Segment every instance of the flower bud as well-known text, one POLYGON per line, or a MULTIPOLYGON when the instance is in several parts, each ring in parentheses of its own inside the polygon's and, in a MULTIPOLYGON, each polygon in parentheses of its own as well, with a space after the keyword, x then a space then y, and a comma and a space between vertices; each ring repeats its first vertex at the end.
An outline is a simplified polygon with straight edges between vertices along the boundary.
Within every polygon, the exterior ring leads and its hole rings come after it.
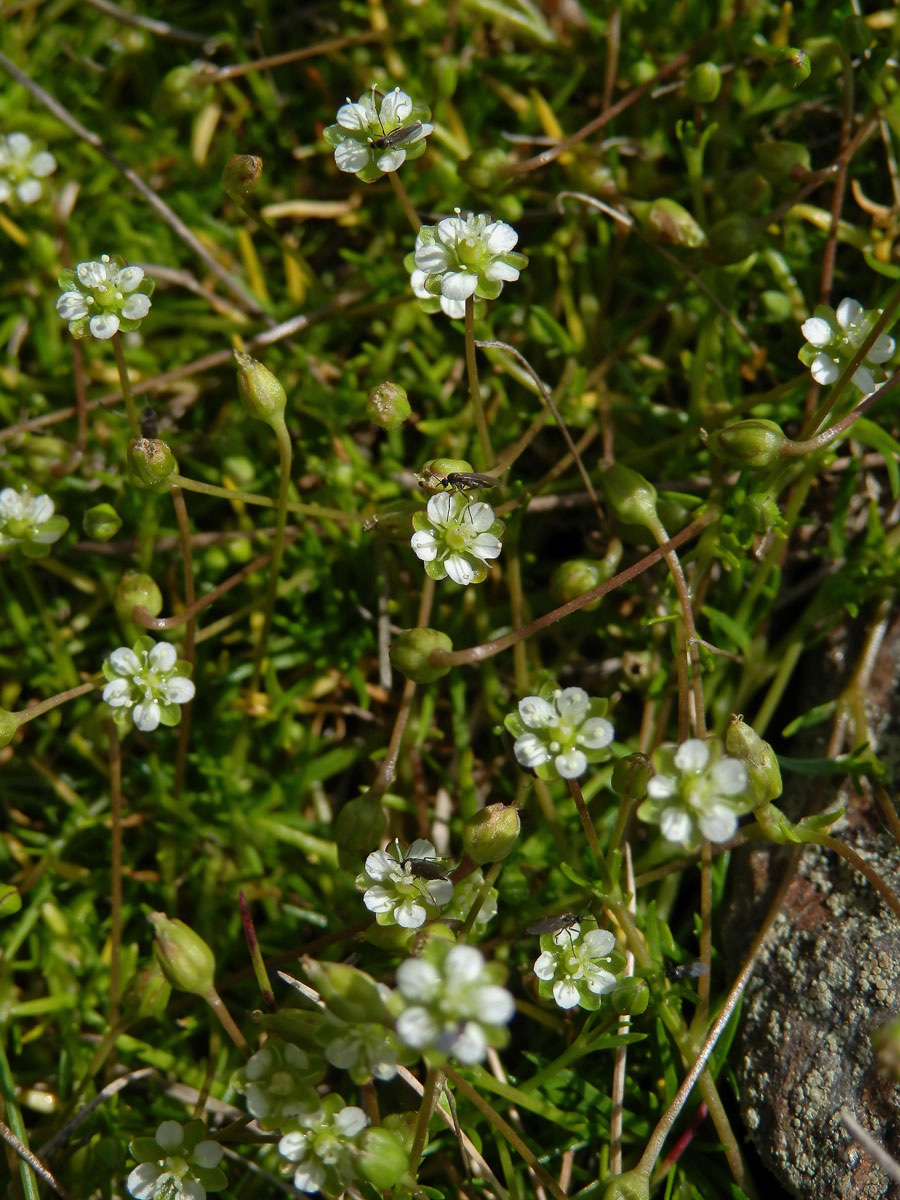
POLYGON ((466 460, 459 460, 448 458, 440 458, 432 460, 424 465, 423 472, 427 478, 428 474, 444 477, 452 473, 473 473, 473 465, 466 460))
POLYGON ((452 651, 452 641, 445 633, 429 628, 417 628, 402 631, 390 645, 389 656, 392 666, 408 678, 417 683, 431 683, 448 673, 449 667, 433 665, 430 661, 430 654, 435 650, 452 651))
POLYGON ((20 892, 16 887, 10 884, 0 884, 0 917, 5 917, 10 916, 21 910, 22 904, 20 892))
POLYGON ((761 172, 765 175, 780 180, 799 170, 807 174, 812 168, 810 152, 805 144, 789 141, 771 141, 758 144, 753 147, 755 157, 761 172))
POLYGON ((347 802, 338 813, 334 828, 335 839, 338 849, 338 862, 342 869, 359 871, 364 858, 379 846, 386 828, 387 820, 383 807, 379 802, 369 800, 363 795, 347 802))
POLYGON ((463 844, 465 852, 477 865, 500 861, 508 856, 518 839, 521 824, 518 809, 497 802, 486 806, 469 819, 463 830, 463 844))
POLYGON ((780 47, 774 58, 775 75, 779 83, 788 88, 796 88, 808 78, 811 72, 811 66, 809 57, 805 52, 794 47, 780 47))
POLYGON ((685 83, 685 90, 689 98, 696 103, 709 103, 717 99, 721 86, 721 72, 715 63, 707 61, 696 65, 690 73, 685 83))
POLYGON ((630 201, 629 209, 646 232, 669 244, 682 245, 691 248, 698 248, 706 243, 706 234, 689 212, 680 204, 671 199, 663 197, 651 202, 643 201, 630 201))
POLYGON ((127 455, 128 472, 133 482, 139 487, 158 492, 169 490, 169 477, 178 471, 177 461, 166 443, 158 439, 136 438, 129 445, 127 455))
POLYGON ((709 435, 707 443, 713 454, 732 465, 740 467, 765 468, 776 462, 781 455, 781 450, 789 440, 776 423, 765 419, 750 419, 716 431, 709 435))
POLYGON ((155 932, 154 947, 156 956, 165 977, 174 988, 204 997, 214 990, 215 960, 213 952, 204 940, 182 921, 168 918, 165 913, 155 912, 148 915, 155 932))
POLYGON ((390 1023, 391 1018, 376 981, 365 972, 347 964, 331 962, 321 962, 304 955, 300 961, 305 975, 311 984, 320 994, 329 1011, 341 1020, 351 1023, 364 1021, 390 1023))
POLYGON ((408 1153, 398 1135, 383 1127, 370 1127, 363 1132, 361 1139, 361 1148, 354 1161, 361 1175, 380 1192, 394 1187, 406 1172, 408 1157, 408 1153))
POLYGON ((387 540, 408 545, 413 527, 412 518, 414 514, 421 511, 421 502, 399 498, 378 506, 375 513, 367 519, 364 528, 366 532, 373 533, 387 540))
POLYGON ((606 1185, 603 1193, 602 1200, 649 1200, 650 1192, 650 1180, 649 1173, 645 1174, 635 1169, 610 1179, 606 1185))
POLYGON ((133 571, 126 571, 118 583, 113 602, 116 613, 121 621, 132 621, 132 609, 137 606, 144 606, 152 617, 157 617, 162 610, 163 598, 160 589, 149 575, 133 571))
POLYGON ((616 463, 602 469, 601 486, 609 507, 617 520, 629 525, 635 525, 653 530, 659 525, 656 509, 656 489, 637 472, 622 464, 616 463))
MULTIPOLYGON (((575 559, 564 562, 554 571, 550 581, 551 594, 558 603, 563 604, 590 591, 612 577, 618 567, 623 551, 622 542, 617 538, 612 538, 607 553, 602 560, 590 559, 575 559)), ((585 606, 583 611, 588 612, 594 611, 602 602, 602 597, 585 606)))
POLYGON ((709 242, 712 260, 719 265, 725 266, 741 262, 759 249, 763 229, 762 222, 757 218, 741 213, 733 213, 712 224, 709 233, 709 242))
POLYGON ((611 1003, 615 1012, 621 1015, 638 1015, 644 1012, 648 1006, 650 995, 649 988, 645 980, 637 977, 631 977, 620 980, 610 994, 611 1003))
POLYGON ((123 1007, 129 1015, 131 1020, 150 1018, 160 1019, 165 1012, 171 992, 171 986, 163 973, 159 963, 153 962, 134 976, 129 984, 123 997, 123 1007))
POLYGON ((367 414, 372 422, 388 430, 400 428, 412 413, 406 390, 388 379, 370 391, 367 400, 367 414))
POLYGON ((616 761, 613 770, 611 780, 611 787, 619 795, 642 800, 646 794, 647 786, 652 773, 651 763, 648 757, 639 753, 634 753, 616 761))
POLYGON ((235 350, 234 356, 238 366, 237 373, 238 389, 242 402, 250 415, 274 427, 282 425, 286 399, 285 390, 276 376, 263 365, 248 354, 235 350))
POLYGON ((122 521, 110 503, 102 503, 89 508, 85 513, 83 519, 83 528, 86 536, 100 542, 108 541, 113 538, 122 526, 122 521))
POLYGON ((12 740, 21 722, 21 717, 17 714, 0 707, 0 748, 7 746, 12 740))
POLYGON ((727 754, 743 762, 747 770, 754 799, 756 804, 764 804, 779 798, 783 789, 779 765, 772 747, 754 731, 752 727, 737 716, 733 716, 726 732, 724 742, 727 754))
POLYGON ((162 80, 160 91, 160 98, 163 111, 171 113, 189 113, 198 110, 213 98, 213 88, 202 70, 198 70, 198 64, 177 66, 169 71, 162 80))
POLYGON ((227 162, 222 174, 222 187, 231 198, 239 200, 253 192, 261 181, 263 170, 263 162, 260 157, 253 155, 233 155, 227 162))

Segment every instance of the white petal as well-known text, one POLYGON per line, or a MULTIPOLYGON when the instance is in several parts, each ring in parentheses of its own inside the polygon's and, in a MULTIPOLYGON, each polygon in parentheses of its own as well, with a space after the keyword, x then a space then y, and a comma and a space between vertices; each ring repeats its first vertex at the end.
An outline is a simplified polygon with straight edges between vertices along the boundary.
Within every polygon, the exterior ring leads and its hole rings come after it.
POLYGON ((294 1186, 299 1190, 308 1194, 319 1192, 325 1180, 326 1171, 324 1165, 314 1158, 310 1158, 309 1160, 298 1165, 293 1177, 294 1186))
POLYGON ((593 750, 605 748, 614 740, 614 729, 611 723, 603 717, 589 719, 583 722, 577 736, 577 743, 593 750))
POLYGON ((145 318, 149 311, 151 306, 150 298, 142 293, 135 293, 130 296, 121 307, 120 311, 122 316, 129 320, 139 320, 145 318))
POLYGON ((836 316, 839 326, 845 331, 857 323, 864 312, 863 306, 856 300, 848 297, 842 300, 837 307, 836 312, 836 316))
POLYGON ((494 511, 489 503, 479 501, 469 503, 466 518, 478 533, 488 532, 495 519, 494 511))
POLYGON ((506 988, 495 985, 478 988, 476 996, 477 1011, 478 1019, 488 1024, 495 1025, 505 1025, 511 1020, 515 1012, 515 1002, 512 995, 506 988))
POLYGON ((437 226, 437 235, 441 242, 450 247, 455 247, 461 238, 467 234, 467 222, 456 216, 440 221, 437 226))
POLYGON ((76 275, 81 283, 90 288, 102 286, 109 282, 110 272, 108 263, 93 260, 77 264, 76 269, 76 275))
POLYGON ((698 817, 698 824, 701 831, 706 838, 713 842, 724 842, 730 839, 735 833, 737 829, 737 817, 734 811, 725 804, 717 804, 698 817))
POLYGON ((33 498, 30 505, 29 518, 33 524, 41 524, 46 522, 54 514, 54 504, 50 497, 45 493, 33 498))
POLYGON ((438 1036, 440 1029, 437 1023, 426 1008, 420 1007, 411 1007, 400 1014, 396 1022, 396 1034, 403 1043, 415 1049, 422 1049, 432 1044, 438 1036))
POLYGON ((852 379, 853 384, 862 392, 866 395, 870 394, 875 388, 875 381, 872 372, 864 366, 860 366, 854 372, 852 379))
POLYGON ((151 668, 160 673, 169 671, 173 668, 177 659, 177 652, 171 643, 162 642, 156 644, 149 650, 148 659, 151 668))
POLYGON ((16 189, 19 200, 24 204, 31 204, 36 202, 40 198, 42 191, 41 184, 35 179, 26 179, 19 184, 16 189))
POLYGON ((129 1175, 126 1182, 126 1189, 135 1200, 155 1200, 157 1192, 157 1180, 164 1170, 156 1163, 141 1163, 129 1175))
POLYGON ((190 1161, 205 1169, 213 1169, 218 1166, 224 1155, 224 1149, 220 1144, 210 1140, 204 1140, 197 1144, 190 1157, 190 1161))
POLYGON ((162 1121, 157 1129, 155 1139, 160 1148, 170 1154, 176 1151, 183 1145, 183 1128, 180 1123, 173 1120, 162 1121))
POLYGON ((411 272, 410 283, 415 295, 421 299, 428 299, 431 295, 424 286, 426 274, 423 270, 416 269, 411 272))
POLYGON ((399 169, 405 161, 406 157, 406 149, 403 147, 393 147, 383 151, 379 152, 375 160, 378 169, 386 173, 393 172, 399 169))
POLYGON ((607 957, 615 947, 615 937, 610 931, 603 929, 592 929, 585 933, 581 940, 587 954, 590 958, 607 957))
POLYGON ((877 338, 869 350, 866 357, 866 361, 876 364, 880 364, 886 361, 893 355, 895 347, 895 342, 893 338, 885 334, 881 334, 877 338))
POLYGON ((556 756, 554 760, 554 765, 561 778, 568 779, 574 779, 580 777, 585 771, 588 765, 587 758, 581 750, 571 748, 556 756))
POLYGON ((734 796, 738 795, 746 790, 749 782, 746 767, 740 760, 729 757, 725 757, 716 762, 711 770, 710 777, 718 794, 726 796, 734 796))
POLYGON ((441 280, 441 290, 443 295, 452 300, 463 301, 473 295, 478 283, 477 273, 465 271, 453 271, 447 270, 441 280))
POLYGON ((801 331, 806 341, 818 348, 822 348, 834 339, 834 331, 831 326, 825 319, 818 317, 811 317, 801 325, 801 331))
POLYGON ((414 840, 409 846, 405 856, 408 859, 435 859, 438 857, 435 847, 429 840, 420 838, 414 840))
POLYGON ((82 318, 88 314, 89 309, 84 295, 76 290, 63 293, 58 299, 56 307, 61 318, 68 321, 82 318))
POLYGON ((703 770, 708 764, 710 755, 709 749, 706 743, 699 739, 691 738, 682 743, 678 748, 674 757, 674 764, 678 770, 684 773, 697 773, 703 770))
POLYGON ((442 311, 448 316, 455 319, 462 319, 465 315, 465 302, 442 296, 440 302, 442 311))
POLYGON ((167 681, 163 690, 164 698, 168 703, 185 704, 192 700, 195 695, 195 685, 188 677, 176 676, 167 681))
POLYGON ((348 139, 334 147, 334 156, 336 165, 341 172, 354 173, 364 169, 371 159, 371 151, 369 145, 352 139, 348 139))
POLYGON ((656 775, 649 780, 647 787, 647 794, 650 798, 659 800, 668 799, 675 795, 678 789, 676 780, 671 777, 660 775, 656 775))
POLYGON ((537 696, 528 696, 519 701, 518 708, 518 714, 525 725, 532 729, 537 729, 547 727, 556 723, 557 713, 553 705, 541 697, 537 696))
POLYGON ((202 1184, 197 1180, 189 1176, 185 1176, 180 1182, 180 1193, 179 1200, 206 1200, 206 1191, 202 1184))
POLYGON ((446 247, 438 242, 417 245, 414 255, 416 266, 428 274, 438 274, 448 269, 451 262, 451 257, 446 247))
POLYGON ((334 1118, 335 1129, 344 1137, 351 1138, 355 1136, 368 1126, 369 1120, 361 1108, 354 1106, 348 1106, 339 1111, 334 1118))
POLYGON ((569 1009, 574 1007, 578 1004, 579 998, 579 993, 577 987, 568 979, 564 979, 556 982, 553 986, 553 997, 558 1006, 564 1009, 569 1009))
POLYGON ((820 353, 813 361, 810 368, 813 379, 821 385, 829 385, 837 379, 840 373, 839 365, 831 356, 825 353, 820 353))
POLYGON ((514 228, 503 222, 494 222, 486 226, 483 236, 491 253, 500 254, 508 253, 517 245, 518 235, 514 228))
POLYGON ((564 720, 572 724, 580 724, 586 715, 589 704, 588 694, 581 687, 570 687, 561 691, 555 698, 555 702, 558 713, 564 720))
POLYGON ((660 829, 665 839, 673 843, 684 844, 692 838, 693 824, 691 817, 683 808, 671 807, 664 810, 660 817, 660 829))
POLYGON ((31 140, 28 135, 20 132, 14 132, 9 134, 6 140, 11 158, 23 161, 27 159, 29 155, 31 147, 31 140))
POLYGON ((91 318, 89 325, 92 335, 99 340, 106 340, 111 338, 117 333, 119 326, 119 316, 113 313, 107 312, 91 318))
POLYGON ((365 870, 368 876, 374 880, 381 882, 388 880, 396 880, 398 876, 399 865, 396 859, 382 849, 370 853, 365 860, 365 870))
POLYGON ((533 971, 536 977, 542 980, 550 980, 555 976, 557 960, 555 955, 548 951, 543 951, 535 961, 533 967, 533 971))
POLYGON ((293 1131, 283 1135, 278 1144, 278 1153, 292 1162, 298 1162, 306 1156, 308 1145, 312 1134, 298 1131, 293 1131))
POLYGON ((389 889, 380 884, 376 885, 366 890, 363 897, 364 903, 369 911, 377 913, 392 911, 397 903, 397 896, 393 889, 389 889))
POLYGON ((361 103, 353 103, 349 102, 338 110, 336 117, 338 124, 345 128, 353 130, 367 130, 369 121, 366 109, 361 103))
POLYGON ((449 880, 423 881, 424 889, 430 897, 433 904, 438 907, 442 907, 450 903, 452 899, 454 887, 453 883, 449 880))
POLYGON ((413 898, 405 898, 394 908, 394 917, 398 925, 403 928, 414 929, 423 925, 427 915, 425 908, 413 898))
POLYGON ((466 558, 460 555, 449 555, 443 564, 447 572, 448 577, 455 583, 461 586, 469 586, 475 578, 475 569, 466 558))
POLYGON ((486 1055, 487 1043, 485 1035, 481 1027, 476 1022, 468 1021, 464 1025, 461 1031, 456 1035, 451 1044, 450 1051, 459 1061, 465 1064, 473 1064, 483 1061, 486 1055))
POLYGON ((29 163, 29 170, 34 177, 43 178, 54 172, 57 166, 56 161, 52 154, 46 151, 41 151, 32 157, 29 163))
POLYGON ((586 979, 589 990, 594 994, 602 995, 611 992, 616 986, 618 981, 615 975, 601 968, 593 967, 586 972, 586 979))
POLYGON ((481 976, 485 965, 483 956, 475 947, 464 945, 457 945, 452 947, 448 953, 444 962, 444 975, 456 983, 473 983, 481 976))
POLYGON ((549 751, 545 744, 535 733, 527 732, 515 740, 514 747, 514 754, 518 763, 527 769, 532 770, 548 761, 551 756, 549 751))
POLYGON ((495 535, 487 533, 481 533, 469 543, 468 552, 484 561, 496 559, 502 551, 502 545, 500 541, 495 535))
POLYGON ((118 678, 107 683, 102 692, 102 700, 112 707, 120 707, 132 704, 131 693, 131 684, 129 680, 122 678, 118 678))
POLYGON ((430 531, 416 531, 412 537, 410 543, 415 554, 423 561, 427 562, 432 561, 437 557, 438 547, 436 539, 430 531))
POLYGON ((397 968, 396 977, 397 985, 405 999, 413 1001, 429 1001, 441 987, 441 975, 432 964, 419 959, 412 958, 406 960, 397 968))
MULTIPOLYGON (((0 203, 6 202, 12 194, 12 188, 10 184, 6 179, 0 178, 0 203)), ((0 166, 2 166, 2 161, 0 161, 0 166)))
POLYGON ((152 732, 157 728, 160 722, 160 707, 156 700, 151 700, 135 705, 132 714, 135 726, 142 732, 152 732))
POLYGON ((510 282, 516 281, 519 277, 520 271, 516 268, 498 259, 489 263, 484 271, 484 276, 489 280, 495 281, 510 282))
POLYGON ((132 676, 139 674, 142 670, 142 665, 136 654, 130 649, 126 647, 119 647, 109 655, 109 661, 112 668, 117 674, 132 676))
POLYGON ((397 87, 385 96, 382 102, 380 115, 386 129, 390 130, 402 124, 412 111, 412 102, 409 95, 397 87))
POLYGON ((137 266, 128 266, 118 271, 114 278, 114 283, 117 288, 126 293, 134 292, 144 278, 144 273, 143 269, 137 266))
POLYGON ((426 507, 426 513, 429 520, 435 524, 442 526, 447 524, 452 518, 453 510, 450 493, 441 492, 433 495, 429 500, 426 507))

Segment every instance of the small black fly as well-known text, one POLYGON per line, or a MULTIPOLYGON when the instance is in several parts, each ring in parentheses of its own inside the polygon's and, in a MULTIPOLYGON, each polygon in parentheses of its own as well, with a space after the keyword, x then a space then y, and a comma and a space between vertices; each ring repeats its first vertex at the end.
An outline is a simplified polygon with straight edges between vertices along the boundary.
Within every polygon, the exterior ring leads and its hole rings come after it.
POLYGON ((427 880, 441 880, 446 881, 448 877, 445 866, 437 860, 421 858, 408 858, 403 860, 403 865, 408 866, 411 874, 419 878, 427 880))
POLYGON ((563 930, 572 930, 581 923, 581 916, 571 913, 567 913, 542 918, 530 924, 526 927, 528 934, 539 935, 557 932, 563 930))
POLYGON ((669 980, 676 981, 699 978, 709 973, 709 966, 700 960, 682 964, 670 963, 666 965, 664 973, 669 980))
POLYGON ((159 421, 157 412, 153 407, 148 405, 143 408, 141 419, 141 437, 152 440, 159 438, 159 421))
POLYGON ((488 489, 499 485, 500 481, 497 477, 478 472, 451 472, 445 475, 441 475, 430 468, 425 467, 426 479, 432 481, 436 486, 452 492, 464 492, 483 488, 488 489))
POLYGON ((377 149, 387 149, 402 145, 414 139, 422 129, 422 122, 416 121, 407 125, 399 127, 377 138, 371 139, 372 146, 377 149))

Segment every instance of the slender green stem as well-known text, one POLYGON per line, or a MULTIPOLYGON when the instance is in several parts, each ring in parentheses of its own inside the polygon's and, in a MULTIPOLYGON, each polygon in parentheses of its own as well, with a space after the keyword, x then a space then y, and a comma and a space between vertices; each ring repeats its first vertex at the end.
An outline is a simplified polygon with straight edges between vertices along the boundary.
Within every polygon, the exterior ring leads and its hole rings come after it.
POLYGON ((572 778, 568 780, 569 791, 574 803, 586 837, 604 880, 607 885, 611 884, 611 879, 606 859, 603 853, 589 812, 586 805, 581 788, 577 779, 572 778))
POLYGON ((68 701, 89 693, 97 688, 103 677, 99 677, 95 680, 87 682, 48 698, 28 708, 13 713, 18 725, 24 724, 36 718, 68 701))
POLYGON ((465 942, 484 903, 502 868, 502 862, 494 862, 490 867, 467 915, 463 926, 457 939, 459 943, 465 942))
POLYGON ((397 172, 388 172, 388 178, 394 192, 414 232, 418 233, 422 223, 397 172))
MULTIPOLYGON (((242 503, 274 508, 278 508, 279 500, 273 498, 236 489, 221 487, 194 480, 174 472, 167 480, 172 484, 176 484, 185 490, 242 503)), ((364 524, 367 519, 364 514, 307 503, 289 501, 286 505, 287 511, 309 516, 322 518, 345 524, 364 524)))
POLYGON ((465 353, 470 399, 474 418, 479 437, 481 461, 478 465, 483 470, 494 462, 494 458, 486 418, 482 401, 478 376, 474 324, 474 297, 470 295, 465 302, 465 353))
MULTIPOLYGON (((185 659, 193 665, 195 660, 196 615, 195 607, 196 603, 190 526, 182 489, 176 484, 171 484, 170 489, 178 525, 184 575, 185 604, 189 615, 186 620, 185 639, 185 659)), ((180 798, 183 788, 188 744, 190 733, 193 705, 189 704, 182 709, 173 790, 173 796, 176 801, 180 798)))
POLYGON ((273 545, 263 627, 255 650, 253 680, 250 691, 254 693, 258 690, 272 622, 285 539, 285 531, 287 519, 288 494, 291 482, 292 446, 286 425, 281 421, 273 426, 277 438, 280 458, 280 476, 275 538, 273 545))
POLYGON ((211 987, 209 992, 205 993, 203 997, 211 1007, 223 1028, 237 1047, 245 1056, 249 1055, 249 1047, 247 1042, 215 988, 211 987))
POLYGON ((118 331, 113 335, 112 343, 122 391, 122 395, 125 402, 127 417, 131 436, 136 439, 140 433, 140 425, 127 367, 122 349, 120 336, 118 331))
POLYGON ((428 1066, 421 1104, 418 1112, 412 1147, 410 1151, 409 1164, 409 1174, 415 1176, 427 1141, 429 1125, 443 1080, 443 1073, 440 1069, 428 1066))
MULTIPOLYGON (((670 551, 664 556, 678 596, 684 628, 686 649, 690 659, 690 671, 694 702, 691 722, 697 737, 703 737, 706 730, 705 715, 697 631, 694 619, 691 595, 677 553, 670 551)), ((650 530, 660 546, 668 543, 670 539, 662 523, 658 519, 650 530)), ((679 706, 683 705, 683 697, 679 693, 679 706)))
MULTIPOLYGON (((15 1083, 6 1054, 5 1037, 0 1037, 0 1085, 10 1129, 19 1143, 28 1151, 27 1132, 16 1093, 15 1083)), ((19 1157, 19 1169, 25 1200, 40 1200, 37 1184, 33 1173, 34 1169, 27 1157, 20 1152, 16 1146, 19 1157)))
POLYGON ((111 913, 111 939, 109 1017, 110 1028, 116 1028, 119 1017, 120 971, 120 956, 122 935, 122 808, 121 747, 115 723, 110 719, 107 723, 109 738, 110 799, 111 815, 111 886, 110 891, 111 913))

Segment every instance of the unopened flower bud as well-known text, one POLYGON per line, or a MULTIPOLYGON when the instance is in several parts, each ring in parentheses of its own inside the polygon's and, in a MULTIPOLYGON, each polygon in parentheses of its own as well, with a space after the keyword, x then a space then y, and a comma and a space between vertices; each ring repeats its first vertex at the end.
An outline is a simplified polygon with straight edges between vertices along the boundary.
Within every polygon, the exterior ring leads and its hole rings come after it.
POLYGON ((433 682, 449 672, 450 667, 434 665, 430 660, 431 653, 436 650, 452 651, 452 642, 447 634, 430 628, 416 628, 403 631, 395 638, 390 647, 389 655, 392 666, 414 682, 423 684, 433 682))
POLYGON ((286 399, 285 390, 276 376, 263 365, 248 354, 235 350, 234 355, 237 365, 237 377, 239 394, 244 405, 250 415, 274 427, 282 425, 286 399))
POLYGON ((789 440, 776 423, 765 419, 750 419, 713 432, 708 438, 708 445, 713 454, 730 464, 738 467, 765 468, 776 462, 781 455, 781 450, 789 440))
POLYGON ((423 469, 426 485, 428 484, 428 476, 432 477, 431 482, 435 483, 434 476, 443 477, 453 473, 473 473, 473 465, 466 460, 459 460, 448 458, 439 458, 430 461, 424 465, 423 469))
POLYGON ((361 1138, 361 1147, 355 1158, 355 1163, 361 1175, 378 1191, 383 1191, 393 1188, 406 1172, 408 1160, 408 1152, 398 1134, 384 1127, 371 1127, 364 1131, 361 1138))
POLYGON ((635 1169, 613 1178, 606 1185, 603 1193, 602 1200, 649 1200, 650 1192, 650 1176, 635 1169))
POLYGON ((713 223, 709 231, 710 256, 716 264, 724 266, 742 262, 759 249, 764 226, 759 219, 743 213, 733 213, 713 223))
POLYGON ((721 72, 715 63, 707 61, 694 66, 685 83, 685 90, 689 98, 696 103, 709 103, 717 99, 721 86, 721 72))
POLYGON ((621 1015, 638 1015, 644 1012, 648 1006, 650 995, 648 986, 645 980, 637 977, 631 977, 620 980, 610 994, 611 1003, 615 1012, 621 1015))
POLYGON ((126 571, 117 585, 113 601, 116 613, 121 621, 133 621, 132 613, 133 607, 140 606, 146 608, 152 617, 157 617, 162 610, 163 602, 162 594, 156 583, 149 575, 134 571, 126 571))
POLYGON ((463 830, 463 844, 466 854, 478 865, 500 861, 508 856, 518 839, 521 824, 518 809, 497 802, 486 806, 469 819, 463 830))
MULTIPOLYGON (((558 603, 563 604, 592 590, 612 577, 621 561, 623 546, 619 538, 612 538, 607 553, 602 560, 590 559, 575 559, 564 562, 554 571, 550 583, 551 593, 558 603)), ((588 612, 594 611, 602 602, 602 597, 585 606, 583 611, 588 612)))
POLYGON ((161 1018, 165 1011, 171 992, 171 985, 164 975, 159 962, 152 962, 149 966, 139 971, 129 984, 123 999, 123 1005, 132 1020, 148 1018, 161 1018))
POLYGON ((611 780, 611 787, 619 795, 641 800, 646 794, 647 787, 652 771, 652 767, 648 757, 639 753, 634 753, 616 761, 613 770, 611 780))
POLYGON ((204 940, 185 923, 177 919, 170 919, 162 912, 155 912, 148 915, 155 932, 154 949, 163 974, 174 988, 200 996, 206 996, 214 990, 215 960, 213 952, 204 940))
POLYGON ((783 789, 779 765, 773 748, 754 731, 752 727, 734 715, 725 734, 725 748, 728 755, 743 762, 747 770, 753 795, 757 804, 764 804, 779 798, 783 789))
POLYGON ((365 972, 347 964, 332 962, 323 962, 304 956, 301 960, 302 970, 312 986, 316 988, 330 1012, 347 1023, 361 1022, 391 1022, 391 1017, 376 981, 365 972))
POLYGON ((139 487, 159 492, 169 490, 169 477, 178 472, 178 464, 172 452, 166 443, 158 439, 136 438, 129 445, 127 455, 128 472, 131 478, 139 487))
POLYGON ((21 910, 22 904, 21 895, 18 889, 14 885, 8 884, 0 884, 0 917, 5 917, 13 915, 21 910))
POLYGON ((227 162, 222 174, 222 182, 223 188, 228 195, 234 199, 239 200, 253 192, 261 181, 263 172, 263 162, 260 157, 253 155, 233 155, 227 162))
POLYGON ((370 801, 363 795, 347 802, 339 812, 335 824, 335 839, 338 849, 338 861, 342 869, 359 871, 366 856, 379 847, 386 828, 387 819, 382 805, 376 801, 370 801))
POLYGON ((774 58, 775 73, 777 80, 785 87, 796 88, 808 78, 811 72, 811 66, 809 56, 800 49, 793 47, 780 47, 774 58))
POLYGON ((0 748, 7 746, 12 740, 21 722, 19 715, 8 710, 0 708, 0 748))
POLYGON ((656 510, 656 489, 641 475, 623 464, 616 463, 606 467, 601 474, 601 486, 609 507, 618 521, 652 530, 660 525, 656 510))
POLYGON ((111 504, 107 503, 102 503, 89 508, 85 513, 83 519, 83 528, 86 536, 97 541, 103 542, 108 541, 114 537, 122 526, 122 521, 111 504))
POLYGON ((406 390, 388 379, 370 391, 367 400, 367 414, 372 422, 388 430, 400 428, 412 413, 406 390))
POLYGON ((669 198, 663 197, 650 202, 644 201, 630 201, 629 209, 646 232, 669 244, 682 245, 691 248, 698 248, 706 243, 706 234, 689 212, 679 203, 669 198))
POLYGON ((163 79, 160 90, 161 107, 168 113, 188 113, 196 111, 213 98, 213 88, 202 68, 203 64, 195 63, 177 66, 168 72, 163 79))

